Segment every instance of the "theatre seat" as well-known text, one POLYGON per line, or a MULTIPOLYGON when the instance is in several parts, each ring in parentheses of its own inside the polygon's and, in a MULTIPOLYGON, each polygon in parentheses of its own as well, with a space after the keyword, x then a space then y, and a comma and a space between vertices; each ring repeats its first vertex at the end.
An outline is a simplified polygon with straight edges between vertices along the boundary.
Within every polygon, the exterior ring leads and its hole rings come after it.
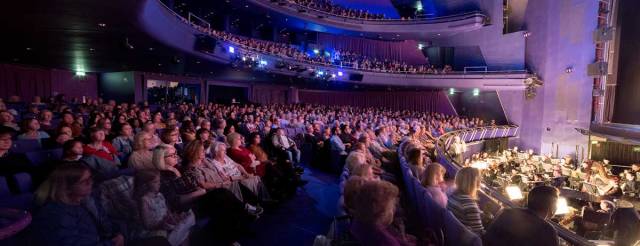
POLYGON ((54 160, 58 160, 62 158, 63 150, 61 149, 54 149, 50 150, 44 150, 28 152, 24 155, 28 158, 32 165, 39 166, 40 166, 54 160))
POLYGON ((18 139, 13 142, 13 146, 11 147, 11 151, 15 153, 23 153, 37 151, 41 150, 42 148, 40 141, 35 139, 18 139))
POLYGON ((474 233, 470 231, 460 222, 456 219, 454 215, 449 211, 445 211, 444 222, 445 245, 450 246, 482 246, 482 242, 481 238, 474 233))

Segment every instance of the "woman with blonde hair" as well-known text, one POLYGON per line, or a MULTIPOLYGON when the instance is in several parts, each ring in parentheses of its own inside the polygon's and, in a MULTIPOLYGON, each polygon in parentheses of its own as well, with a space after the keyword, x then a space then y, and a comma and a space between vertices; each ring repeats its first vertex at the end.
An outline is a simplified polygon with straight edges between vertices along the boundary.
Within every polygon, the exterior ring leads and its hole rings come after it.
POLYGON ((426 168, 423 175, 422 184, 426 189, 428 194, 432 195, 431 196, 441 207, 446 208, 447 202, 447 197, 444 191, 444 177, 446 170, 441 164, 437 163, 430 163, 426 168))
POLYGON ((478 169, 470 167, 464 167, 458 171, 455 177, 456 190, 449 196, 447 207, 461 223, 465 225, 469 230, 481 236, 484 232, 484 228, 481 219, 482 212, 477 203, 477 195, 480 185, 480 172, 478 169))
POLYGON ((154 169, 152 161, 153 154, 151 150, 153 146, 152 145, 153 137, 149 134, 145 132, 141 132, 136 134, 134 138, 134 142, 133 151, 130 156, 128 162, 129 167, 131 167, 137 170, 150 169, 154 169))
POLYGON ((38 189, 35 194, 36 202, 40 206, 31 224, 31 231, 30 244, 35 245, 124 245, 124 237, 112 228, 108 217, 99 210, 92 211, 84 205, 91 196, 93 183, 90 169, 81 163, 71 163, 60 166, 53 171, 48 178, 38 189))

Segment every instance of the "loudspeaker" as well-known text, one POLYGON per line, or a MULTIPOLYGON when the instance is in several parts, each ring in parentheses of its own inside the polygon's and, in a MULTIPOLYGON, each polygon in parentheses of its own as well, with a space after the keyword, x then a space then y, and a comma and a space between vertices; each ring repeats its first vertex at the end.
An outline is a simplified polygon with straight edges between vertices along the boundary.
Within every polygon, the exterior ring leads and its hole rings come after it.
POLYGON ((615 30, 615 28, 607 26, 608 27, 602 27, 595 30, 594 29, 593 36, 594 42, 598 43, 599 42, 603 42, 610 41, 614 38, 613 37, 615 30))
POLYGON ((606 62, 597 62, 588 65, 587 72, 589 76, 599 76, 608 75, 608 63, 606 62))
POLYGON ((194 46, 195 50, 206 53, 211 54, 215 53, 215 48, 217 44, 217 40, 207 35, 197 35, 196 40, 196 42, 194 46))
POLYGON ((353 73, 349 75, 349 80, 352 81, 362 81, 363 77, 363 74, 362 74, 353 73))

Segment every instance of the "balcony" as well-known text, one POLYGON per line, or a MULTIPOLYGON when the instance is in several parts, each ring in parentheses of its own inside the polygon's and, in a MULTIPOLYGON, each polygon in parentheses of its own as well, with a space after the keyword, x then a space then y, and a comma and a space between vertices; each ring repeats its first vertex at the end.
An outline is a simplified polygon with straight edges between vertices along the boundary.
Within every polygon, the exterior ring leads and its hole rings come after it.
POLYGON ((407 72, 392 72, 358 69, 348 66, 342 66, 295 59, 288 57, 264 52, 227 40, 212 35, 209 29, 190 23, 166 7, 160 1, 150 0, 146 2, 139 20, 143 30, 156 39, 170 46, 201 58, 237 66, 243 66, 262 71, 305 78, 376 85, 445 88, 475 88, 487 90, 524 90, 525 86, 523 82, 529 75, 526 71, 490 71, 486 69, 480 70, 451 71, 443 74, 419 74, 407 72), (196 49, 195 45, 199 38, 206 37, 215 40, 215 48, 206 53, 196 49))
POLYGON ((326 27, 334 28, 359 33, 371 33, 384 36, 389 34, 400 35, 404 38, 412 37, 413 38, 421 36, 470 31, 482 28, 487 22, 487 16, 477 11, 447 16, 413 19, 368 19, 344 16, 315 9, 287 1, 279 0, 246 0, 253 4, 289 17, 293 17, 311 23, 320 25, 320 27, 313 25, 305 25, 310 29, 317 31, 324 31, 326 27))

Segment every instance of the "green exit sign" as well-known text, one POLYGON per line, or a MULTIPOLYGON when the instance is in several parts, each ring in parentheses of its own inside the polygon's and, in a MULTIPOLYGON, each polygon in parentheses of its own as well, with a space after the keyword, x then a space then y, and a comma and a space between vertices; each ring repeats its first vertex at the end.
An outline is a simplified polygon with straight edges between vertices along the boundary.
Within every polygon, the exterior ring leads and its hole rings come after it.
POLYGON ((633 152, 640 152, 640 146, 636 146, 634 147, 633 148, 633 152))

